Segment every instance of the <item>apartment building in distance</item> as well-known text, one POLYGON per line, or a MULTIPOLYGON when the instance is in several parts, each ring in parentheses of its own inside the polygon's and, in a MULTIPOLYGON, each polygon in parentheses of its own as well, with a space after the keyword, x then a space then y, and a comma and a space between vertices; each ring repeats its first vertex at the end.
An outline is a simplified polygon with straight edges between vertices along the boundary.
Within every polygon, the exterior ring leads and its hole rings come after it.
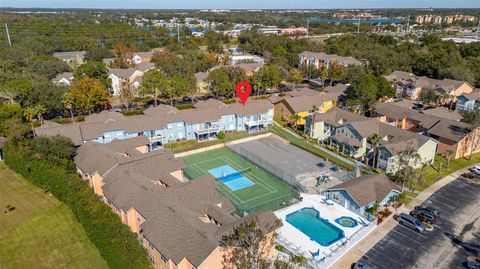
POLYGON ((359 60, 349 56, 350 57, 339 56, 335 54, 328 54, 321 52, 316 52, 304 51, 298 55, 299 57, 299 65, 300 67, 304 66, 308 67, 308 66, 317 68, 318 69, 324 68, 328 68, 333 61, 343 66, 356 65, 361 65, 364 63, 359 60))
MULTIPOLYGON (((225 196, 220 195, 216 189, 219 183, 210 175, 191 181, 184 180, 182 169, 185 165, 182 159, 177 159, 167 150, 148 151, 150 141, 145 135, 132 138, 123 140, 115 140, 107 144, 88 142, 79 147, 74 159, 78 172, 89 184, 102 201, 108 205, 131 230, 146 249, 153 267, 160 269, 192 269, 232 268, 224 265, 224 255, 228 255, 228 250, 221 246, 222 237, 232 233, 234 228, 240 224, 255 218, 260 229, 264 229, 270 239, 274 231, 268 230, 277 220, 271 211, 260 211, 241 218, 233 214, 235 207, 225 196)), ((274 251, 274 245, 266 241, 262 248, 262 254, 271 257, 274 251)))
POLYGON ((438 95, 443 96, 446 94, 456 97, 466 93, 470 93, 475 89, 467 82, 449 79, 442 79, 442 80, 425 77, 419 77, 412 73, 401 71, 395 71, 384 77, 392 84, 396 90, 397 96, 402 96, 407 97, 413 100, 419 100, 422 90, 431 89, 435 91, 438 95))
POLYGON ((444 155, 449 149, 455 153, 451 157, 455 159, 469 156, 470 154, 480 152, 480 144, 478 140, 480 137, 480 131, 476 129, 470 124, 446 118, 441 118, 437 116, 424 114, 409 108, 402 107, 394 103, 376 103, 373 116, 380 121, 395 127, 417 133, 421 133, 438 141, 438 148, 437 152, 444 155))
POLYGON ((194 109, 179 110, 172 106, 164 105, 149 108, 144 111, 144 115, 132 116, 127 117, 120 113, 107 111, 87 116, 84 122, 67 125, 63 125, 49 122, 35 129, 36 134, 49 136, 62 135, 70 138, 77 146, 89 141, 101 143, 109 143, 116 139, 125 139, 145 135, 150 141, 150 147, 156 147, 182 140, 191 140, 204 141, 214 139, 219 132, 226 132, 245 131, 252 133, 264 130, 273 124, 273 105, 267 100, 250 100, 243 106, 239 103, 228 105, 213 99, 196 103, 194 109))

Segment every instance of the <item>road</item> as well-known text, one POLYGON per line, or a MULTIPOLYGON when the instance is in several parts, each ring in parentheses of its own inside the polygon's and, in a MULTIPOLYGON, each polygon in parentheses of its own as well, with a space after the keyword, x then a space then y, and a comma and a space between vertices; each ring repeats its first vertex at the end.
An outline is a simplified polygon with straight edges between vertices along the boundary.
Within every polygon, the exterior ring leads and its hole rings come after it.
POLYGON ((421 234, 397 224, 389 233, 364 255, 360 261, 366 262, 374 268, 382 269, 405 268, 431 269, 436 268, 466 268, 464 263, 466 256, 479 255, 480 247, 480 181, 464 179, 460 177, 440 189, 425 201, 423 205, 433 206, 439 209, 441 213, 437 223, 432 231, 421 234))

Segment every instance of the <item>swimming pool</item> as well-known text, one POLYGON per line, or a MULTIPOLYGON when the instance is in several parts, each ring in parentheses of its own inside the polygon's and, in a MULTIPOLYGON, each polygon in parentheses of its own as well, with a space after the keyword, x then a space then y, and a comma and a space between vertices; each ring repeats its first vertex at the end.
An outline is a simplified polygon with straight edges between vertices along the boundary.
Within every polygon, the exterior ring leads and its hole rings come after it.
POLYGON ((344 227, 352 228, 357 226, 358 224, 358 222, 354 219, 351 217, 346 216, 342 216, 342 217, 335 219, 335 222, 344 227))
POLYGON ((320 213, 313 208, 306 207, 286 215, 286 221, 300 231, 306 235, 312 240, 316 242, 322 246, 329 246, 341 239, 344 238, 344 232, 328 221, 320 217, 320 213))

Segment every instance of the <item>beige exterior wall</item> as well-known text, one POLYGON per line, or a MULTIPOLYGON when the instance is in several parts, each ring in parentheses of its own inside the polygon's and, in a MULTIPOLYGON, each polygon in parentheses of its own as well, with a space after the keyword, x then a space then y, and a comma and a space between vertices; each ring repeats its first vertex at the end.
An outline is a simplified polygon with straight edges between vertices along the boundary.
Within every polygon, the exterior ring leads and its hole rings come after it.
POLYGON ((126 217, 127 225, 131 228, 132 232, 136 233, 138 234, 140 230, 140 226, 144 221, 145 219, 137 212, 135 208, 131 208, 126 214, 126 217))
POLYGON ((458 143, 454 143, 453 141, 443 138, 440 138, 439 142, 439 146, 438 153, 445 154, 448 150, 452 150, 456 153, 452 157, 456 159, 460 158, 467 157, 471 154, 473 149, 473 153, 480 153, 480 142, 475 142, 475 139, 480 139, 479 134, 480 136, 480 130, 477 129, 475 132, 472 132, 458 143))
POLYGON ((147 153, 148 151, 148 145, 142 145, 144 146, 136 147, 135 149, 140 152, 143 153, 147 153))
POLYGON ((293 114, 293 113, 286 104, 282 101, 283 102, 276 103, 274 106, 274 116, 279 119, 286 121, 290 121, 293 114))
POLYGON ((100 196, 103 196, 103 187, 102 189, 104 182, 103 184, 103 179, 99 173, 97 171, 95 174, 91 176, 91 184, 93 187, 95 195, 96 194, 100 196))
POLYGON ((184 182, 184 179, 183 170, 179 170, 175 171, 169 174, 171 175, 177 179, 181 182, 184 182))

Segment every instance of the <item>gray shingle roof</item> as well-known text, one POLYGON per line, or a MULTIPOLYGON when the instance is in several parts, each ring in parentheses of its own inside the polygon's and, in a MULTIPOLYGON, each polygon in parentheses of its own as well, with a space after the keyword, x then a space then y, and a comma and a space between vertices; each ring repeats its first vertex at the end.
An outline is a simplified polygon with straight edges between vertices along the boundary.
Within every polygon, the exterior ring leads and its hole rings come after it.
POLYGON ((314 110, 315 106, 320 105, 326 101, 332 100, 337 101, 341 93, 337 92, 331 92, 333 93, 326 92, 328 93, 324 93, 315 95, 305 95, 297 97, 284 98, 283 101, 286 104, 295 112, 293 113, 298 113, 304 111, 309 111, 314 110))
POLYGON ((385 174, 374 174, 372 175, 365 175, 346 182, 344 182, 329 189, 330 190, 344 190, 354 199, 357 204, 361 207, 365 206, 375 201, 379 202, 383 201, 388 194, 393 190, 400 190, 393 182, 391 182, 385 174))
POLYGON ((419 122, 419 124, 428 134, 448 139, 458 143, 473 130, 473 126, 467 123, 457 121, 449 119, 437 117, 438 116, 424 114, 412 109, 404 108, 387 103, 377 103, 375 107, 375 113, 398 119, 408 118, 419 122))
POLYGON ((437 107, 431 109, 423 110, 422 113, 426 115, 436 116, 441 118, 448 119, 452 120, 459 121, 463 118, 458 111, 449 111, 447 108, 443 107, 437 107))
POLYGON ((72 138, 75 144, 79 145, 84 141, 91 140, 103 136, 104 132, 109 131, 122 129, 128 132, 137 132, 161 129, 166 128, 168 123, 173 122, 185 122, 188 124, 196 124, 211 121, 218 121, 222 116, 234 114, 241 116, 253 115, 265 113, 268 109, 272 109, 273 105, 267 100, 250 100, 243 106, 239 103, 224 105, 217 107, 209 107, 193 109, 179 110, 176 111, 167 105, 160 108, 150 108, 144 111, 145 115, 132 116, 126 117, 119 113, 105 111, 101 113, 88 116, 85 122, 80 123, 73 125, 66 125, 59 127, 40 127, 35 129, 41 135, 53 136, 56 135, 63 135, 72 138))

